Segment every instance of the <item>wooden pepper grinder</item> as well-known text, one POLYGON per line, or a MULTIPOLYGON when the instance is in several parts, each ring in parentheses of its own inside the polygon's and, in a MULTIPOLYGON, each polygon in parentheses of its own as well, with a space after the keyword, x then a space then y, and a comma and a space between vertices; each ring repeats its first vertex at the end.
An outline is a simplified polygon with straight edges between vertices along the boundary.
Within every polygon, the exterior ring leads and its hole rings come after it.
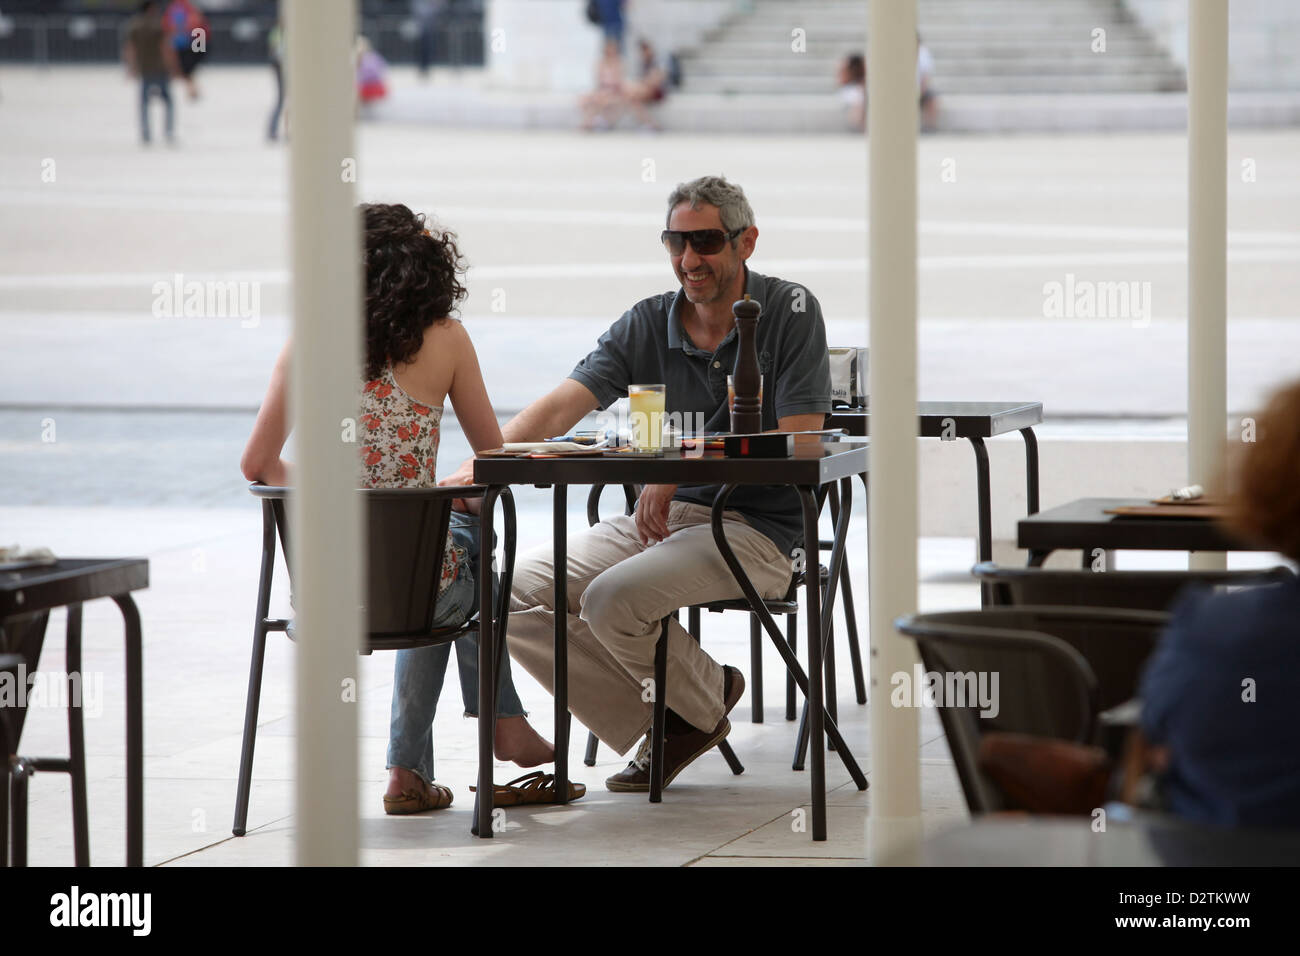
POLYGON ((762 431, 762 406, 760 394, 761 382, 756 343, 756 328, 762 305, 746 294, 743 299, 733 303, 732 310, 739 337, 737 360, 733 371, 734 401, 730 417, 731 433, 736 434, 754 434, 762 431))

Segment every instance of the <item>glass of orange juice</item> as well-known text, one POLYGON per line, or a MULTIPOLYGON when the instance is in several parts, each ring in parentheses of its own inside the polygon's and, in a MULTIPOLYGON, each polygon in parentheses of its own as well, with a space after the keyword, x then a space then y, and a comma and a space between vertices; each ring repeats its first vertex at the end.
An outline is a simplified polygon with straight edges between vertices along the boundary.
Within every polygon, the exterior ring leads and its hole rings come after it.
POLYGON ((666 387, 662 384, 629 385, 629 415, 633 438, 633 447, 639 452, 662 452, 662 433, 665 410, 666 387))

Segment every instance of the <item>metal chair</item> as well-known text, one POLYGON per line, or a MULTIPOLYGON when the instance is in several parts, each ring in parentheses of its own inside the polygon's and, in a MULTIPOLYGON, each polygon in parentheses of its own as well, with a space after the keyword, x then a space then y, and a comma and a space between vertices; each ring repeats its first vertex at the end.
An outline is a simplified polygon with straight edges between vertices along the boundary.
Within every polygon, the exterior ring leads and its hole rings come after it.
MULTIPOLYGON (((360 490, 367 508, 367 633, 363 655, 376 650, 396 650, 444 644, 480 630, 477 616, 456 627, 433 627, 453 498, 483 497, 484 488, 476 486, 449 486, 434 488, 360 490)), ((289 619, 268 617, 277 541, 288 565, 288 535, 285 503, 291 489, 254 484, 249 491, 261 500, 263 513, 262 555, 233 833, 242 837, 246 829, 266 637, 272 631, 286 632, 293 640, 304 636, 291 632, 289 619)), ((498 579, 494 612, 497 663, 504 661, 506 625, 515 554, 516 520, 510 489, 500 489, 504 516, 504 568, 498 579)))
POLYGON ((1208 587, 1255 586, 1294 581, 1294 575, 1288 567, 1280 566, 1265 570, 1223 570, 1127 571, 1049 570, 1033 567, 999 566, 992 562, 981 562, 972 568, 972 574, 990 587, 993 606, 1043 605, 1087 607, 1121 607, 1138 609, 1167 610, 1182 589, 1192 585, 1208 587))
POLYGON ((979 740, 986 733, 1005 732, 1044 736, 1092 745, 1099 739, 1098 713, 1134 696, 1144 664, 1168 618, 1162 613, 1142 609, 1030 607, 906 615, 895 622, 900 632, 916 640, 926 671, 941 674, 944 685, 965 688, 970 684, 947 675, 998 675, 997 714, 980 716, 980 703, 945 701, 939 712, 969 809, 975 815, 1004 808, 999 789, 978 767, 979 740))
MULTIPOLYGON (((751 695, 751 722, 763 723, 762 658, 763 636, 759 620, 744 597, 688 606, 687 632, 699 643, 701 639, 701 610, 716 614, 731 610, 747 612, 750 617, 751 695)), ((787 641, 792 652, 797 651, 799 605, 797 599, 798 589, 804 585, 805 571, 796 571, 785 596, 763 601, 767 611, 774 616, 785 615, 787 641)), ((866 703, 865 685, 846 559, 841 579, 845 597, 845 613, 858 704, 866 703)), ((834 670, 834 630, 832 625, 825 652, 827 709, 836 718, 834 670)), ((794 770, 803 770, 808 742, 807 706, 806 701, 801 714, 799 733, 792 765, 794 770)), ((589 494, 586 511, 590 526, 600 522, 599 506, 605 485, 593 485, 589 494)), ((785 720, 795 720, 796 688, 794 678, 787 674, 785 720)), ((743 767, 725 739, 718 748, 735 774, 743 773, 743 767)), ((633 513, 639 492, 635 485, 622 485, 626 516, 633 513)), ((594 767, 599 742, 595 735, 589 732, 583 763, 594 767)), ((828 495, 834 516, 838 514, 839 498, 837 489, 830 485, 828 495)), ((829 578, 829 569, 819 564, 820 581, 824 592, 829 578)), ((834 543, 829 540, 820 540, 818 550, 829 550, 834 543)))
MULTIPOLYGON (((72 794, 74 865, 89 866, 88 806, 83 714, 81 704, 72 698, 68 703, 69 757, 27 757, 16 753, 26 714, 26 705, 0 708, 0 746, 5 767, 3 791, 0 795, 0 866, 26 867, 27 863, 28 780, 38 772, 69 773, 72 794)), ((0 647, 9 651, 0 655, 0 670, 16 687, 27 661, 35 662, 40 656, 49 615, 46 610, 8 618, 0 632, 0 647)), ((82 674, 81 653, 81 603, 68 605, 65 654, 67 675, 82 674)))

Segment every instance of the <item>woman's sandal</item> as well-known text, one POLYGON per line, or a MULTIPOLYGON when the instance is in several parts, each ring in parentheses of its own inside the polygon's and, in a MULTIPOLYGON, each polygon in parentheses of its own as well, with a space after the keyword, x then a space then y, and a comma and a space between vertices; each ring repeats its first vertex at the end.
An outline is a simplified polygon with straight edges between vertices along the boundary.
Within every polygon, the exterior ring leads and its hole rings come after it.
MULTIPOLYGON (((535 771, 515 779, 504 785, 494 785, 493 806, 504 807, 537 804, 553 804, 557 802, 554 774, 546 774, 541 771, 535 771)), ((585 795, 586 791, 585 785, 569 781, 569 800, 573 801, 585 795)), ((470 792, 476 792, 476 787, 470 786, 470 792)))
POLYGON ((453 792, 447 787, 435 783, 427 785, 424 790, 414 789, 403 790, 398 796, 385 795, 383 799, 385 812, 391 815, 413 814, 431 810, 445 809, 451 805, 453 798, 453 792))

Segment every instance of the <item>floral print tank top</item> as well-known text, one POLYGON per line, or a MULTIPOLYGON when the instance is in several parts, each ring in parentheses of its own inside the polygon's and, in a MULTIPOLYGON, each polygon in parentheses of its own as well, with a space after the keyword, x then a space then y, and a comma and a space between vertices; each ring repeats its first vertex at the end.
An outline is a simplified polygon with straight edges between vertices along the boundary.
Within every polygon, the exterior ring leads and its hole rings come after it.
MULTIPOLYGON (((422 404, 405 393, 396 382, 391 367, 387 366, 379 377, 365 383, 361 396, 360 423, 361 486, 367 488, 427 488, 436 486, 435 467, 440 435, 440 423, 443 409, 422 404)), ((447 540, 439 589, 439 594, 448 588, 467 559, 464 549, 454 544, 449 533, 447 540)))

